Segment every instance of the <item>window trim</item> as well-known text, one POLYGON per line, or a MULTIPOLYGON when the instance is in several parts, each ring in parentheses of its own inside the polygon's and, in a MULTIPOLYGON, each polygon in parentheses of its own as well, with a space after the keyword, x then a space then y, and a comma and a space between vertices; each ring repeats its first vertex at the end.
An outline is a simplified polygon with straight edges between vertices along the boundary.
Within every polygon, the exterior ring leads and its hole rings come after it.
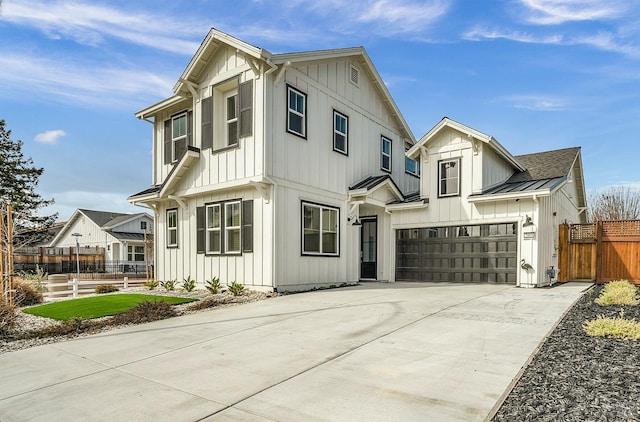
POLYGON ((392 151, 393 143, 391 139, 381 134, 380 161, 380 168, 384 171, 390 173, 392 172, 392 151), (389 145, 389 152, 388 154, 384 152, 384 146, 386 140, 389 145), (384 167, 384 158, 388 156, 389 162, 389 167, 387 168, 384 167))
POLYGON ((327 257, 340 257, 340 243, 341 237, 340 222, 341 224, 340 215, 340 208, 328 205, 307 201, 301 201, 301 248, 301 255, 304 256, 327 257), (305 206, 313 207, 320 210, 320 219, 319 242, 320 252, 306 252, 305 249, 305 206), (336 211, 336 253, 326 253, 322 251, 322 233, 323 235, 322 225, 323 211, 325 210, 336 211))
POLYGON ((222 244, 222 236, 223 238, 222 229, 223 222, 222 207, 222 203, 213 203, 205 205, 205 254, 214 255, 220 255, 223 253, 222 244), (208 214, 209 208, 215 208, 219 208, 220 216, 220 223, 218 227, 209 227, 208 214), (209 233, 215 231, 220 232, 220 237, 219 250, 217 251, 212 250, 209 239, 209 233))
POLYGON ((307 94, 288 84, 286 86, 286 105, 287 109, 286 118, 286 130, 287 132, 307 140, 307 94), (300 112, 290 107, 290 93, 293 92, 300 96, 304 99, 303 107, 303 111, 300 112), (290 124, 290 117, 291 113, 298 115, 302 118, 302 122, 301 127, 302 133, 297 132, 291 129, 290 124))
POLYGON ((421 169, 420 160, 415 160, 407 156, 406 157, 406 152, 410 149, 409 147, 405 145, 405 173, 416 177, 420 177, 420 171, 421 169), (415 163, 415 166, 416 172, 412 172, 408 170, 408 166, 407 165, 408 161, 411 161, 415 163))
POLYGON ((166 209, 166 248, 178 248, 179 243, 178 238, 178 209, 176 208, 166 209), (176 224, 175 227, 170 227, 169 224, 170 214, 175 214, 175 220, 176 224), (170 243, 171 236, 170 233, 171 231, 175 231, 175 235, 176 241, 175 243, 170 243))
POLYGON ((224 132, 225 146, 222 148, 235 148, 239 147, 239 139, 240 141, 239 132, 239 95, 238 90, 237 88, 231 89, 223 93, 224 115, 224 132), (228 118, 228 113, 229 109, 228 104, 228 99, 235 96, 234 105, 235 103, 235 109, 234 111, 235 117, 231 119, 228 118), (236 136, 235 143, 231 144, 229 137, 229 125, 235 123, 236 127, 236 136))
POLYGON ((458 158, 453 158, 441 160, 438 161, 438 175, 437 179, 438 187, 438 198, 456 197, 461 195, 461 173, 460 169, 461 161, 460 157, 456 157, 458 158), (443 179, 442 170, 442 165, 450 162, 455 162, 457 167, 457 189, 455 193, 442 193, 442 183, 443 179))
MULTIPOLYGON (((204 252, 198 252, 210 256, 240 256, 244 253, 254 252, 244 250, 243 233, 245 217, 243 215, 243 200, 239 198, 226 200, 208 203, 203 205, 205 211, 204 222, 204 252), (227 205, 238 204, 240 216, 239 226, 233 226, 227 227, 226 221, 227 211, 227 205), (208 209, 218 207, 220 211, 220 226, 214 229, 208 227, 208 209), (227 233, 231 230, 239 230, 239 236, 240 246, 239 250, 229 251, 228 244, 228 238, 227 233), (214 251, 210 249, 209 234, 212 230, 220 233, 220 251, 214 251)), ((251 224, 251 230, 253 230, 253 224, 251 224)))
POLYGON ((185 111, 179 113, 171 116, 171 163, 175 163, 178 161, 178 157, 176 157, 176 144, 180 141, 184 139, 186 144, 188 145, 187 139, 188 135, 188 113, 185 109, 185 111), (174 138, 174 122, 178 119, 184 117, 185 121, 185 134, 174 138))
POLYGON ((145 262, 145 257, 144 246, 138 245, 127 245, 127 261, 134 262, 145 262), (142 260, 139 260, 135 259, 137 254, 137 256, 143 255, 142 256, 142 260), (142 248, 142 252, 136 252, 136 248, 142 248))
POLYGON ((224 250, 225 254, 230 255, 241 255, 242 251, 242 200, 234 200, 232 201, 224 202, 224 212, 223 216, 225 219, 224 228, 224 250), (228 216, 227 211, 229 206, 233 205, 238 205, 239 220, 239 224, 236 226, 228 226, 226 220, 228 216), (239 246, 238 250, 229 250, 229 238, 228 233, 232 230, 238 230, 239 246))
POLYGON ((344 155, 348 156, 349 131, 349 117, 335 109, 333 109, 333 151, 337 152, 344 155), (342 117, 345 121, 345 132, 340 132, 336 127, 336 121, 337 117, 342 117), (339 149, 336 145, 336 135, 340 135, 344 136, 344 150, 339 149))

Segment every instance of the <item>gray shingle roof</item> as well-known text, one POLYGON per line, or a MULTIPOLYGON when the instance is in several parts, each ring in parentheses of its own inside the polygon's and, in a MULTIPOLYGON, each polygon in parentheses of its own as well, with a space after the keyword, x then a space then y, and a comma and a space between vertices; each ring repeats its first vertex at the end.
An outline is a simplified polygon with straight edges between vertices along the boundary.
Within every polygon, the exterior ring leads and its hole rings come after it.
POLYGON ((366 189, 368 190, 378 185, 386 180, 392 178, 388 175, 383 175, 379 176, 370 176, 352 186, 349 187, 349 190, 353 190, 366 189))
POLYGON ((110 212, 98 211, 82 209, 79 209, 79 211, 93 221, 94 223, 100 227, 102 227, 115 218, 124 216, 131 217, 131 215, 129 214, 110 212))

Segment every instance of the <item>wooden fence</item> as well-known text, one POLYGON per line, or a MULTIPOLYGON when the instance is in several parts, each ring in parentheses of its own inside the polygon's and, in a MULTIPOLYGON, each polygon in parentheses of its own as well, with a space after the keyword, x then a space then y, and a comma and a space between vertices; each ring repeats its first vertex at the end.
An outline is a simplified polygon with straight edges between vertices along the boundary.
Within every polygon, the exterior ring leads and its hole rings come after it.
POLYGON ((559 266, 561 270, 558 281, 595 281, 600 283, 620 279, 625 279, 640 285, 640 220, 625 220, 623 221, 601 221, 596 223, 569 225, 560 225, 559 234, 559 266))
POLYGON ((147 281, 144 279, 129 280, 127 276, 120 280, 81 281, 76 278, 69 280, 65 274, 59 275, 50 275, 48 280, 43 285, 47 288, 43 294, 47 300, 71 297, 75 298, 81 295, 91 294, 95 293, 95 287, 99 285, 110 284, 119 288, 140 287, 147 281))

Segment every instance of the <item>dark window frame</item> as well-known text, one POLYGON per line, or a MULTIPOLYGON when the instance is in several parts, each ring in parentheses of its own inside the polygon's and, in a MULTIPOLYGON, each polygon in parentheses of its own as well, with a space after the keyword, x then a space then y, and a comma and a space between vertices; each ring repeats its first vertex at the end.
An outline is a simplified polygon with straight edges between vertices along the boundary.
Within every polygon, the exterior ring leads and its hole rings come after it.
POLYGON ((333 108, 333 151, 337 152, 344 155, 348 156, 349 138, 349 117, 345 114, 333 108), (345 119, 345 133, 338 131, 336 125, 336 121, 338 117, 345 119), (336 145, 336 138, 339 134, 344 136, 344 150, 339 149, 336 145))
POLYGON ((304 139, 307 139, 307 94, 292 86, 288 84, 286 86, 286 130, 287 132, 304 139), (293 92, 300 96, 304 99, 303 110, 304 111, 300 112, 290 107, 290 93, 293 92), (297 115, 301 115, 302 122, 301 123, 301 127, 302 133, 297 132, 291 129, 291 122, 290 118, 292 112, 297 115))
MULTIPOLYGON (((461 157, 455 157, 457 158, 444 159, 438 161, 438 175, 437 179, 438 187, 437 185, 438 197, 440 198, 457 197, 461 196, 461 157), (442 188, 443 176, 442 171, 443 169, 441 165, 456 162, 457 172, 457 191, 454 193, 442 193, 442 188)), ((453 178, 446 178, 447 180, 453 178)))
POLYGON ((302 199, 300 208, 301 212, 301 256, 326 257, 333 258, 340 257, 341 226, 340 213, 340 208, 334 206, 303 200, 302 199), (320 210, 319 233, 319 245, 320 252, 305 252, 305 206, 317 208, 320 210), (336 253, 328 253, 322 251, 323 239, 322 241, 323 229, 322 218, 323 210, 336 211, 336 253))
POLYGON ((380 155, 380 166, 381 170, 390 173, 392 172, 392 162, 393 142, 391 139, 381 134, 380 155), (384 152, 385 140, 389 145, 389 150, 388 154, 384 152), (384 165, 384 161, 385 157, 388 157, 389 164, 387 169, 384 165))

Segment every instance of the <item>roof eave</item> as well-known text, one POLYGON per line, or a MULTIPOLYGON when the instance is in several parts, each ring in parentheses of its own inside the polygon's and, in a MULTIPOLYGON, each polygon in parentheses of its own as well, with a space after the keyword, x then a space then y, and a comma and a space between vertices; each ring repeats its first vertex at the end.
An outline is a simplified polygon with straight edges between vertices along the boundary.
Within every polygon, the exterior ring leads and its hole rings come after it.
POLYGON ((468 202, 473 203, 487 202, 509 200, 514 199, 533 198, 540 197, 549 196, 558 189, 560 185, 551 189, 546 189, 531 191, 513 193, 497 194, 484 194, 472 195, 467 198, 468 202))
POLYGON ((157 112, 172 106, 176 105, 185 100, 185 98, 177 95, 175 95, 139 111, 135 113, 135 117, 142 120, 149 118, 154 116, 157 112))

